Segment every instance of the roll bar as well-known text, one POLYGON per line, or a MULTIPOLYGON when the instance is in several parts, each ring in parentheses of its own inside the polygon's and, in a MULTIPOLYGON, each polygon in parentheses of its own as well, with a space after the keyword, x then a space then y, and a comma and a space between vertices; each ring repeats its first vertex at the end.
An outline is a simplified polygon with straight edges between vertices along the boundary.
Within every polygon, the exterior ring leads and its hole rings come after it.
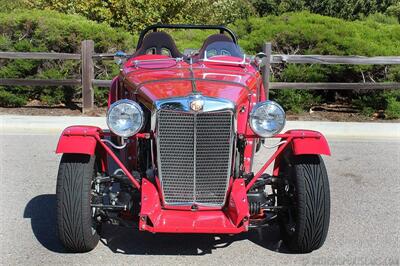
POLYGON ((155 24, 145 28, 140 34, 137 46, 137 49, 141 46, 145 35, 150 31, 155 31, 156 33, 157 29, 163 28, 168 29, 211 29, 220 30, 221 35, 222 33, 227 32, 232 39, 235 44, 237 44, 237 38, 234 32, 228 28, 224 26, 220 25, 203 25, 181 24, 155 24))

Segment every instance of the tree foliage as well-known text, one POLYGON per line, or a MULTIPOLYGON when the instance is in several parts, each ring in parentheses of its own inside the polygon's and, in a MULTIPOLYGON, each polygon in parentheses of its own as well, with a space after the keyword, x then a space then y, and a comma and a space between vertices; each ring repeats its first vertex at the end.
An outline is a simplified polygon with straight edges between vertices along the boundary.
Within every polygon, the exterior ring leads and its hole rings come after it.
POLYGON ((133 33, 137 33, 146 26, 156 23, 184 23, 215 24, 225 24, 230 23, 239 18, 244 18, 256 13, 250 3, 245 0, 238 0, 234 1, 228 0, 173 0, 169 1, 151 0, 49 0, 38 0, 30 1, 26 0, 25 5, 35 8, 54 10, 65 13, 82 15, 91 20, 107 23, 113 27, 122 27, 133 33))
POLYGON ((385 13, 390 6, 393 9, 392 5, 399 6, 399 0, 322 0, 318 1, 312 0, 252 0, 252 3, 258 14, 261 16, 272 14, 278 15, 287 12, 308 10, 313 13, 329 16, 352 20, 361 18, 361 17, 376 13, 385 13))
POLYGON ((399 2, 392 4, 394 5, 389 6, 387 10, 386 11, 386 12, 388 15, 396 17, 398 20, 399 23, 400 21, 400 1, 397 1, 399 2))

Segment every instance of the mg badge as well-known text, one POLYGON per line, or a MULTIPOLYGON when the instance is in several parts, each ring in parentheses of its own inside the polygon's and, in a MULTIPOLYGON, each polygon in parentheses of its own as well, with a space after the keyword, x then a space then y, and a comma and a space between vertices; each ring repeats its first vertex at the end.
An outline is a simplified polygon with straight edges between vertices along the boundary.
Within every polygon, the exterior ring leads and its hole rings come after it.
POLYGON ((199 98, 196 98, 194 99, 190 102, 190 106, 191 110, 195 111, 196 112, 201 111, 203 109, 204 103, 203 99, 199 98))

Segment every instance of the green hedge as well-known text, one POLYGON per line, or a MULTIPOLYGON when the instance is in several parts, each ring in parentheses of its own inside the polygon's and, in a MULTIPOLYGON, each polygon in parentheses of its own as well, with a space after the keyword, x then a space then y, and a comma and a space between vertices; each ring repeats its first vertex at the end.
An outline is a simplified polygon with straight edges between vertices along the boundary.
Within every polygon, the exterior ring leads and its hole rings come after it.
MULTIPOLYGON (((112 28, 106 24, 100 24, 76 15, 65 15, 54 11, 24 10, 18 10, 12 13, 0 13, 0 51, 38 52, 51 52, 80 53, 81 41, 88 39, 94 40, 96 52, 101 53, 114 52, 118 50, 132 50, 134 46, 134 37, 123 30, 112 28)), ((0 60, 0 78, 22 78, 57 79, 80 78, 80 61, 66 60, 21 60, 0 60)), ((38 99, 51 105, 60 103, 71 104, 74 99, 80 97, 80 88, 76 87, 0 87, 0 106, 22 106, 29 100, 38 99)), ((110 79, 119 69, 113 62, 99 61, 96 67, 97 78, 110 79)), ((107 90, 96 90, 96 100, 101 104, 105 102, 107 90)))
POLYGON ((241 40, 240 44, 246 50, 253 53, 259 51, 264 40, 269 40, 273 42, 275 52, 306 54, 314 53, 319 54, 346 55, 358 55, 373 56, 396 55, 400 54, 400 46, 397 44, 400 39, 400 24, 385 24, 377 22, 373 20, 357 21, 347 21, 340 19, 313 14, 305 11, 296 13, 287 13, 280 16, 270 16, 259 18, 253 17, 246 20, 239 20, 234 23, 233 28, 239 36, 241 40))
MULTIPOLYGON (((273 53, 288 54, 354 55, 369 56, 387 56, 400 54, 400 25, 395 22, 391 24, 379 23, 379 17, 370 18, 362 21, 350 21, 313 14, 305 12, 287 13, 280 16, 269 16, 261 18, 251 18, 247 20, 238 20, 232 26, 239 36, 241 45, 248 53, 253 54, 262 50, 262 46, 265 41, 272 41, 273 53)), ((376 65, 369 66, 329 65, 318 65, 283 64, 274 66, 272 79, 276 81, 289 82, 364 82, 393 82, 400 82, 400 67, 376 65)), ((392 93, 385 93, 381 91, 355 91, 351 92, 335 91, 300 92, 294 91, 277 91, 272 94, 278 101, 286 103, 286 108, 299 112, 308 108, 319 101, 325 102, 341 100, 352 103, 369 114, 380 109, 391 109, 400 98, 392 93)), ((400 117, 400 112, 396 115, 392 112, 389 116, 393 118, 400 117)))

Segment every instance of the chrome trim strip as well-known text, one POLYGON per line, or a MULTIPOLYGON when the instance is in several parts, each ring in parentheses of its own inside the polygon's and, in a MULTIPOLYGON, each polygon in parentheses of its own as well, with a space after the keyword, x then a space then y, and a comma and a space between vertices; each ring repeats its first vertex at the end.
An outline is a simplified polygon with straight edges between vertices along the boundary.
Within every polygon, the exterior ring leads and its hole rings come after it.
POLYGON ((194 127, 193 138, 194 136, 193 145, 193 205, 196 205, 196 162, 197 152, 196 154, 197 148, 197 116, 195 113, 194 118, 194 127))
POLYGON ((190 109, 190 103, 192 100, 199 99, 199 94, 204 102, 203 108, 200 112, 226 111, 232 111, 233 115, 233 125, 234 133, 238 132, 237 131, 237 114, 236 105, 231 101, 226 99, 220 98, 202 96, 199 92, 198 94, 192 94, 188 96, 184 97, 177 97, 167 98, 160 100, 154 102, 154 107, 156 110, 152 112, 151 130, 155 131, 156 124, 157 111, 163 109, 168 109, 172 110, 185 112, 196 113, 190 109))
MULTIPOLYGON (((198 98, 200 94, 192 94, 185 97, 176 97, 159 100, 154 103, 156 110, 167 109, 173 111, 181 111, 185 112, 196 113, 190 109, 190 102, 198 98)), ((226 99, 202 96, 200 97, 204 100, 204 104, 202 112, 222 111, 227 110, 231 110, 234 112, 236 111, 236 107, 233 102, 226 99)))
POLYGON ((270 146, 265 145, 265 142, 263 145, 265 148, 270 149, 275 148, 287 142, 288 141, 284 140, 282 141, 281 141, 270 146))
POLYGON ((176 58, 167 58, 155 59, 139 60, 133 60, 134 66, 135 67, 140 67, 139 64, 142 63, 148 63, 164 61, 175 61, 175 63, 184 61, 182 57, 178 57, 176 58))
POLYGON ((125 148, 127 144, 127 142, 126 142, 122 145, 121 146, 115 145, 112 141, 105 139, 101 139, 101 141, 110 145, 114 148, 116 149, 120 149, 120 150, 125 148))
POLYGON ((207 52, 206 54, 205 52, 204 57, 205 58, 198 60, 203 62, 220 63, 224 64, 241 65, 249 65, 250 63, 251 62, 246 62, 246 55, 244 54, 242 59, 243 60, 238 62, 232 61, 228 61, 211 59, 207 57, 207 52))

